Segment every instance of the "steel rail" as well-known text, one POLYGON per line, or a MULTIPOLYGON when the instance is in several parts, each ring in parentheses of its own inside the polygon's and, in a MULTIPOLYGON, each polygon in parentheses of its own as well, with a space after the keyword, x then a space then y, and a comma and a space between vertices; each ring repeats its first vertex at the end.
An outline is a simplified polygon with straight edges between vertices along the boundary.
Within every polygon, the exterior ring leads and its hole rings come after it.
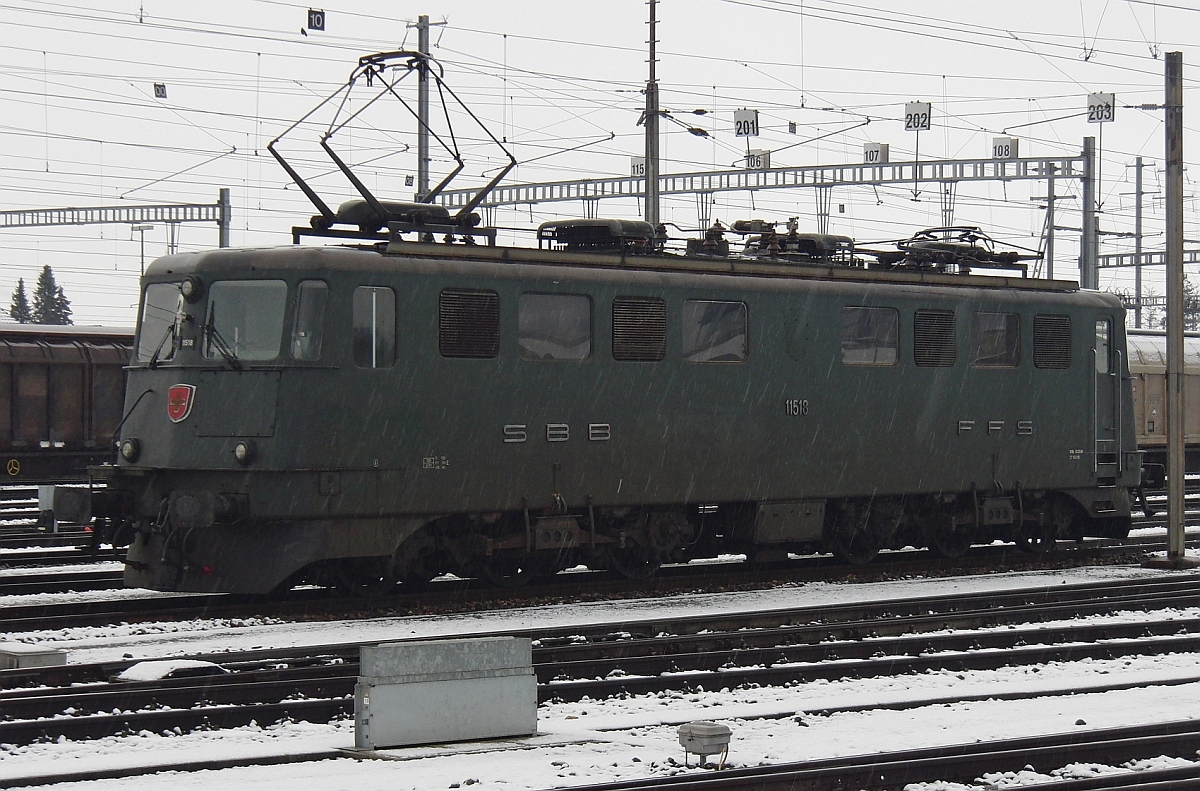
POLYGON ((967 557, 951 560, 939 559, 924 551, 893 552, 866 566, 847 566, 828 556, 806 556, 801 559, 766 563, 729 562, 666 567, 651 580, 623 580, 606 571, 561 574, 520 589, 495 588, 480 580, 470 579, 439 582, 424 591, 404 591, 373 599, 337 596, 322 590, 293 591, 286 599, 270 601, 258 597, 223 594, 172 594, 120 600, 30 604, 0 607, 0 632, 71 628, 151 620, 257 616, 296 617, 377 615, 417 609, 445 612, 480 604, 510 607, 538 603, 549 597, 587 598, 592 596, 653 595, 695 591, 698 585, 728 590, 735 587, 753 588, 780 582, 881 579, 919 574, 1053 568, 1080 564, 1102 557, 1141 556, 1146 547, 1137 541, 1097 542, 1066 546, 1056 553, 1027 554, 1012 546, 980 546, 967 557))
MULTIPOLYGON (((612 624, 592 628, 584 646, 551 645, 534 650, 540 701, 698 687, 712 688, 751 683, 769 684, 854 675, 887 675, 931 669, 987 669, 1014 664, 1198 649, 1200 635, 1178 633, 1181 628, 1200 629, 1200 619, 1098 625, 1083 623, 1057 627, 851 639, 875 630, 870 623, 830 623, 831 607, 807 612, 810 617, 824 613, 828 622, 802 627, 786 625, 787 612, 772 613, 775 629, 760 629, 767 612, 688 620, 675 626, 692 629, 693 633, 672 638, 628 639, 628 633, 611 631, 612 624), (698 634, 702 624, 713 625, 724 620, 725 634, 698 634), (579 676, 606 671, 611 677, 579 680, 579 676), (765 662, 767 667, 746 667, 749 662, 765 662), (613 673, 658 673, 639 677, 613 673), (1043 645, 1023 645, 1033 639, 1043 645)), ((210 657, 239 672, 211 677, 113 684, 96 683, 132 662, 0 672, 0 683, 81 685, 58 689, 18 688, 0 692, 0 710, 9 721, 0 723, 0 743, 23 743, 44 738, 92 738, 130 731, 196 727, 206 719, 214 728, 263 721, 285 709, 294 717, 343 716, 352 711, 358 645, 348 644, 311 649, 247 652, 210 657)), ((957 617, 994 619, 995 626, 1042 614, 1062 617, 1070 612, 1048 606, 1046 599, 1066 600, 1062 590, 997 595, 973 614, 960 610, 957 617)), ((877 604, 878 627, 900 631, 944 629, 945 620, 922 611, 931 599, 877 604), (896 617, 892 611, 915 610, 915 617, 896 617)), ((1113 607, 1139 601, 1148 608, 1194 601, 1198 582, 1175 581, 1139 585, 1109 600, 1113 607)), ((1079 607, 1092 608, 1105 592, 1103 585, 1078 586, 1072 593, 1079 607)), ((540 631, 539 644, 565 637, 563 629, 540 631)), ((637 631, 655 633, 663 620, 641 623, 637 631)))
MULTIPOLYGON (((1074 763, 1096 763, 1115 766, 1133 760, 1163 756, 1194 759, 1200 744, 1200 721, 1187 721, 1142 725, 931 748, 696 774, 688 774, 572 787, 576 791, 635 791, 664 788, 674 791, 797 791, 828 791, 901 789, 913 783, 952 782, 968 783, 987 773, 1020 771, 1030 765, 1049 771, 1074 763)), ((1181 788, 1195 788, 1200 764, 1173 770, 1128 774, 1126 785, 1139 779, 1182 784, 1181 788)), ((1108 778, 1093 778, 1070 787, 1070 791, 1111 787, 1108 778)), ((1038 788, 1065 788, 1047 784, 1038 788)))

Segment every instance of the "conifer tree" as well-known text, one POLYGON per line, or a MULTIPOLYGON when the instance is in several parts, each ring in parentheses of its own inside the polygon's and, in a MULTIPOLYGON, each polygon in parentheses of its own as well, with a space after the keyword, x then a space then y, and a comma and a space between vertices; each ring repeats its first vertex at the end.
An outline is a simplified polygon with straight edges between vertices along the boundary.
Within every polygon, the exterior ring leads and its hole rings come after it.
POLYGON ((62 289, 56 282, 50 266, 46 265, 39 276, 35 289, 32 310, 32 316, 35 323, 54 325, 67 325, 72 324, 70 303, 67 299, 62 289))
POLYGON ((25 324, 33 322, 32 314, 25 288, 23 278, 20 278, 12 296, 10 308, 10 318, 16 322, 25 324))

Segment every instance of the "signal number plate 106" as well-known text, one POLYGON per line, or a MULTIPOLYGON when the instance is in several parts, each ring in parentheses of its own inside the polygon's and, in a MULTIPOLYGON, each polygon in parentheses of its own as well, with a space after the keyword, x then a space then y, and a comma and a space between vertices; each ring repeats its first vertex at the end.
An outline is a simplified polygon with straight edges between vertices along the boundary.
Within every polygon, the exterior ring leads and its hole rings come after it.
POLYGON ((788 416, 806 416, 809 412, 809 401, 806 399, 786 399, 784 403, 785 414, 788 416))

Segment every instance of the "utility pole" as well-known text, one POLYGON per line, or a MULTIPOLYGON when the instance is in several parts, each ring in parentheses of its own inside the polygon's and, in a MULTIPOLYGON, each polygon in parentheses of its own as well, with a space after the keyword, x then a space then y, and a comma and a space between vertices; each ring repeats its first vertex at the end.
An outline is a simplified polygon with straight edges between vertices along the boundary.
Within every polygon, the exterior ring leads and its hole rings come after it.
POLYGON ((1047 279, 1054 280, 1054 275, 1055 207, 1056 191, 1055 168, 1052 164, 1049 171, 1048 179, 1045 258, 1047 279))
POLYGON ((1135 295, 1134 322, 1135 328, 1142 328, 1142 310, 1141 306, 1142 294, 1142 247, 1143 237, 1142 216, 1143 178, 1143 159, 1139 155, 1136 159, 1135 170, 1135 228, 1134 235, 1135 249, 1134 253, 1135 273, 1135 295))
POLYGON ((150 224, 138 224, 131 226, 131 231, 136 231, 140 233, 140 248, 141 270, 141 275, 144 276, 145 272, 145 250, 144 237, 145 231, 153 229, 154 226, 150 224))
MULTIPOLYGON (((430 191, 430 166, 429 147, 430 139, 429 116, 429 67, 428 60, 430 53, 429 33, 431 25, 428 15, 420 15, 416 24, 408 24, 409 29, 416 27, 418 34, 418 51, 422 57, 418 67, 418 165, 416 199, 420 203, 430 191)), ((443 22, 432 23, 433 26, 446 24, 443 22)))
POLYGON ((219 248, 230 248, 231 212, 230 188, 221 188, 219 191, 219 198, 218 202, 219 208, 219 248))
POLYGON ((1183 195, 1183 73, 1181 52, 1166 53, 1165 76, 1166 245, 1167 338, 1168 542, 1167 563, 1177 568, 1186 565, 1185 553, 1184 502, 1185 465, 1184 436, 1184 345, 1183 195))
POLYGON ((659 159, 659 122, 660 116, 658 86, 656 78, 656 7, 659 0, 648 0, 649 10, 649 73, 645 91, 646 99, 644 120, 645 128, 645 157, 646 161, 645 184, 645 220, 656 228, 660 224, 659 159))
POLYGON ((422 200, 429 191, 429 91, 427 58, 429 54, 429 15, 420 15, 418 19, 418 50, 423 57, 419 67, 418 114, 418 162, 417 201, 422 200))
POLYGON ((1096 175, 1097 171, 1096 142, 1095 137, 1085 137, 1082 155, 1084 159, 1084 173, 1082 179, 1083 204, 1082 209, 1080 260, 1080 284, 1083 289, 1098 289, 1098 232, 1096 208, 1096 175))

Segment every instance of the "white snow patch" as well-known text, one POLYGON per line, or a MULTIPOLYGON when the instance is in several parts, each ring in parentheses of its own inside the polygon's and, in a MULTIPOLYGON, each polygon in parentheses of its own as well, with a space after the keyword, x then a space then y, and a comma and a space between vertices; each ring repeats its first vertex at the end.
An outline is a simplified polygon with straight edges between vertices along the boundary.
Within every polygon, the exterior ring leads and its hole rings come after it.
POLYGON ((223 674, 228 672, 218 664, 201 660, 176 659, 174 660, 155 660, 136 663, 117 674, 115 678, 121 681, 151 681, 164 679, 179 671, 193 671, 187 675, 203 675, 196 671, 207 670, 213 675, 223 674))

